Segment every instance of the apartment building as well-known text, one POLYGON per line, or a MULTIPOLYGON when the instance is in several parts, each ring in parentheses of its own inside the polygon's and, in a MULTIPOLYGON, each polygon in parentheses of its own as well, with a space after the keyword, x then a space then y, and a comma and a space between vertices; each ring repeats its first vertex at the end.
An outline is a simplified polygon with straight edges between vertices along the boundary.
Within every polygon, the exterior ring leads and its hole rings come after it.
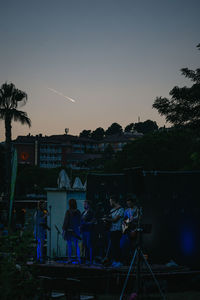
POLYGON ((18 136, 16 140, 13 141, 13 146, 17 149, 18 157, 18 164, 26 164, 38 166, 44 168, 54 168, 63 166, 74 167, 74 168, 78 165, 80 165, 88 160, 98 159, 101 158, 103 152, 104 152, 108 145, 111 145, 115 153, 116 152, 121 151, 126 144, 142 136, 139 132, 134 134, 120 134, 108 136, 100 141, 92 140, 94 139, 80 137, 67 134, 60 135, 44 136, 41 134, 34 136, 30 135, 24 136, 18 136))

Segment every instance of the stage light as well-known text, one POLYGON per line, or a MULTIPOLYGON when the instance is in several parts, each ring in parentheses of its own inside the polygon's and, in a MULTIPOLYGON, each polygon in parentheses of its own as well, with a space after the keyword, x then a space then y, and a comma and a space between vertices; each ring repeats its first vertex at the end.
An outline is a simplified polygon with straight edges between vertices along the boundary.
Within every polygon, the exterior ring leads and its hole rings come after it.
POLYGON ((195 237, 193 231, 189 229, 182 231, 181 240, 181 249, 183 253, 183 254, 188 255, 190 255, 194 253, 195 247, 195 237))

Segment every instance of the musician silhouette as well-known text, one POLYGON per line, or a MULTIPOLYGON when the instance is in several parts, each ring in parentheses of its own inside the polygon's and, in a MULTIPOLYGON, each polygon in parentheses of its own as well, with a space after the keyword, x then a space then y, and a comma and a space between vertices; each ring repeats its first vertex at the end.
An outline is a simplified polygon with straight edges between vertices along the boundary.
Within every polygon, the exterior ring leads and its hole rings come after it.
POLYGON ((45 202, 41 200, 41 201, 38 202, 38 206, 36 211, 34 215, 34 236, 36 240, 37 244, 37 261, 39 262, 43 262, 43 255, 44 243, 46 235, 46 220, 48 212, 45 209, 45 202))
POLYGON ((123 234, 120 243, 121 253, 124 264, 129 264, 131 253, 134 249, 135 247, 136 237, 137 233, 136 233, 135 229, 137 226, 138 217, 138 213, 137 198, 133 196, 129 196, 126 201, 127 207, 124 214, 124 219, 122 227, 123 229, 123 234))

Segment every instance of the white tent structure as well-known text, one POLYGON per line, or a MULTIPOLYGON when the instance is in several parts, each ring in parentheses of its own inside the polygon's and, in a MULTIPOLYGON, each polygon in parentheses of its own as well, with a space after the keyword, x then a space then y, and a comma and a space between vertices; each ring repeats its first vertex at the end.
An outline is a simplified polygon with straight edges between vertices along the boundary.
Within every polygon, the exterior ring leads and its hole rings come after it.
POLYGON ((83 190, 84 188, 84 187, 79 177, 76 177, 72 188, 75 189, 83 190))
POLYGON ((67 174, 64 169, 60 171, 57 181, 58 187, 59 188, 61 189, 64 188, 68 189, 71 188, 70 184, 70 180, 67 174))

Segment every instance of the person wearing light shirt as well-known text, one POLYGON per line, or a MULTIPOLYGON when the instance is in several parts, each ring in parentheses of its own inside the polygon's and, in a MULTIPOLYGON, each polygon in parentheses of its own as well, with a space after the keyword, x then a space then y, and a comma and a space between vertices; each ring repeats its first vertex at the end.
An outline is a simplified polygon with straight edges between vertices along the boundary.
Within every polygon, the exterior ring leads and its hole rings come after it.
POLYGON ((113 196, 111 198, 110 196, 110 201, 111 211, 110 209, 109 219, 111 223, 110 232, 110 255, 112 262, 112 266, 114 267, 118 267, 122 266, 120 248, 120 241, 122 234, 122 224, 124 216, 124 210, 119 203, 119 201, 117 197, 113 196))
POLYGON ((125 210, 124 217, 124 222, 126 230, 122 236, 120 243, 120 245, 122 256, 123 263, 125 264, 129 263, 130 256, 135 247, 135 245, 137 233, 138 232, 134 231, 137 226, 138 218, 138 208, 136 204, 136 198, 132 197, 128 197, 126 201, 127 205, 127 209, 125 210))

